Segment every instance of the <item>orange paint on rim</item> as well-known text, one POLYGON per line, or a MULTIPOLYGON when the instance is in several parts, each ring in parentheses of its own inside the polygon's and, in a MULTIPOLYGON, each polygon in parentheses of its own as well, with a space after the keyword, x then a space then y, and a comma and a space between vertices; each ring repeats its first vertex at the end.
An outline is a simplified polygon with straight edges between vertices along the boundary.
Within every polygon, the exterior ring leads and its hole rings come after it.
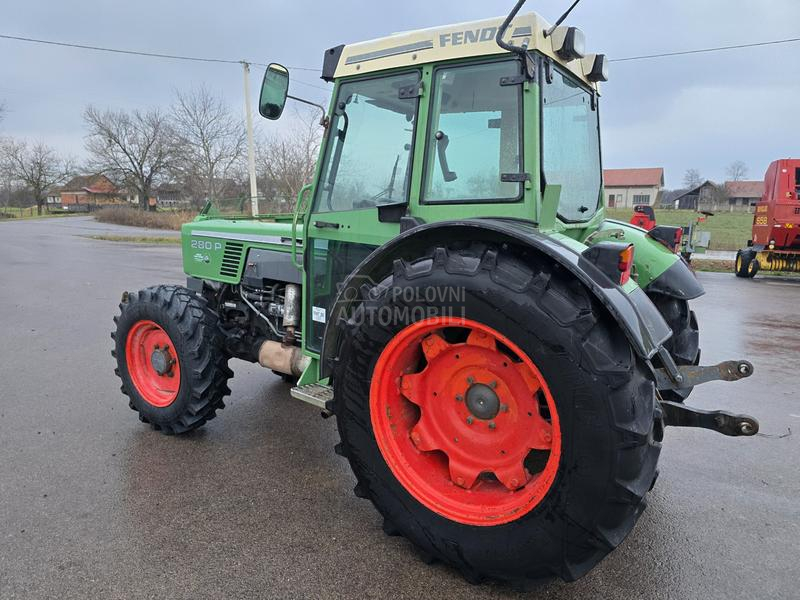
POLYGON ((561 452, 561 433, 555 403, 543 376, 529 357, 512 341, 489 326, 465 318, 443 317, 426 319, 403 328, 386 346, 375 365, 370 391, 371 425, 380 450, 395 477, 414 498, 437 514, 463 524, 485 526, 505 524, 524 516, 540 503, 556 479, 561 452))
POLYGON ((126 357, 128 372, 134 385, 142 398, 148 403, 159 408, 167 407, 174 402, 180 389, 181 375, 179 362, 172 342, 166 331, 153 321, 143 320, 135 323, 128 334, 126 341, 126 357))

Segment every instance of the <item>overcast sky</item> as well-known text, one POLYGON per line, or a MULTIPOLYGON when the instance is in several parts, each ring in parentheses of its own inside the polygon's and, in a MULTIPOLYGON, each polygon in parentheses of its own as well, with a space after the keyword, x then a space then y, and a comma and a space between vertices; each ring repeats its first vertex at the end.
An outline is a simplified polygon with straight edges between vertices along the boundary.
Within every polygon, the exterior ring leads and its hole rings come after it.
MULTIPOLYGON (((727 164, 740 158, 749 166, 749 177, 759 180, 771 159, 800 155, 800 118, 798 114, 800 43, 611 65, 610 81, 604 86, 601 107, 604 164, 606 168, 664 166, 668 187, 678 187, 687 168, 698 168, 704 178, 723 180, 727 164)), ((334 45, 374 38, 394 32, 502 15, 512 7, 513 0, 405 0, 398 2, 343 0, 334 3, 305 0, 279 1, 140 0, 136 2, 0 0, 0 34, 14 35, 154 52, 262 62, 279 61, 290 67, 320 68, 323 50, 334 45)), ((80 159, 83 152, 82 110, 89 102, 101 107, 134 108, 169 105, 174 88, 184 89, 203 84, 222 94, 235 110, 242 113, 242 74, 239 65, 189 63, 53 47, 0 39, 0 102, 7 104, 8 116, 0 126, 0 134, 42 140, 80 159)), ((589 50, 606 53, 610 58, 795 37, 800 37, 800 3, 795 0, 660 0, 583 0, 567 22, 584 30, 589 50)), ((327 102, 329 85, 318 79, 320 72, 292 70, 293 94, 327 102)), ((568 4, 568 0, 532 0, 525 6, 553 22, 568 4)), ((255 96, 263 70, 255 66, 251 85, 255 96)), ((281 125, 261 123, 263 130, 281 125)))

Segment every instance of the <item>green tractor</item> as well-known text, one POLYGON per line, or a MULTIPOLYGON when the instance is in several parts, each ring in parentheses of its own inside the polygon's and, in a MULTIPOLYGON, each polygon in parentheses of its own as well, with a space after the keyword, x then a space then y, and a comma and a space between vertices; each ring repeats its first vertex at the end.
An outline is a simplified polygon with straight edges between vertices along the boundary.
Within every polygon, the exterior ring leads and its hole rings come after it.
MULTIPOLYGON (((341 440, 334 450, 348 460, 358 481, 354 494, 371 501, 384 518, 384 531, 409 538, 424 559, 448 562, 471 581, 490 579, 521 585, 548 575, 574 581, 590 570, 631 532, 653 485, 665 426, 703 427, 729 435, 754 435, 759 425, 749 416, 692 409, 682 403, 694 385, 713 380, 736 380, 753 373, 747 360, 699 367, 698 325, 688 303, 704 291, 679 254, 678 228, 658 227, 651 231, 604 218, 598 112, 599 82, 607 80, 606 57, 585 52, 583 34, 576 27, 552 26, 535 14, 520 14, 521 0, 507 17, 410 32, 325 50, 321 78, 335 85, 314 180, 300 192, 293 215, 222 215, 211 206, 181 231, 187 286, 162 285, 123 295, 113 337, 122 389, 142 421, 167 434, 187 433, 215 417, 228 393, 231 357, 257 363, 291 381, 291 396, 336 417, 341 440)), ((260 97, 260 114, 278 119, 287 100, 289 71, 275 63, 267 69, 260 97)))

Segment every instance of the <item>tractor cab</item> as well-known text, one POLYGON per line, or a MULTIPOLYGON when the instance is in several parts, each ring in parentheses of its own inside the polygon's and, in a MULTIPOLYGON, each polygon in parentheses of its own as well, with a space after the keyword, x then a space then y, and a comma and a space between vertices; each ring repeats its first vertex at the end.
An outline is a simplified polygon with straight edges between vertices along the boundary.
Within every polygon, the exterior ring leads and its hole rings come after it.
MULTIPOLYGON (((563 232, 566 237, 579 238, 602 221, 600 144, 598 112, 599 82, 608 78, 604 55, 586 54, 583 34, 575 27, 552 27, 539 16, 532 13, 516 16, 510 24, 493 19, 393 35, 386 38, 332 48, 325 52, 322 78, 335 84, 315 181, 297 205, 307 233, 306 267, 310 286, 306 311, 311 326, 305 339, 310 350, 319 351, 329 310, 345 277, 376 248, 416 225, 468 218, 493 217, 525 221, 542 231, 563 232), (513 44, 520 52, 509 52, 498 44, 497 39, 513 44)), ((279 117, 289 78, 286 68, 271 64, 263 81, 260 112, 268 120, 279 117)))

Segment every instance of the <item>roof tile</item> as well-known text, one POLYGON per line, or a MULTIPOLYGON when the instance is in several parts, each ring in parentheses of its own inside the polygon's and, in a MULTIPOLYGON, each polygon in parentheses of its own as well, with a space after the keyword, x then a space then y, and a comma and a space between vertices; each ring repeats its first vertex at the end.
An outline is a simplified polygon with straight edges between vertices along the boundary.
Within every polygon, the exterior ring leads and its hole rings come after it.
POLYGON ((632 169, 606 169, 603 171, 604 179, 604 186, 609 187, 651 186, 663 186, 663 182, 664 172, 663 168, 634 168, 632 169))

